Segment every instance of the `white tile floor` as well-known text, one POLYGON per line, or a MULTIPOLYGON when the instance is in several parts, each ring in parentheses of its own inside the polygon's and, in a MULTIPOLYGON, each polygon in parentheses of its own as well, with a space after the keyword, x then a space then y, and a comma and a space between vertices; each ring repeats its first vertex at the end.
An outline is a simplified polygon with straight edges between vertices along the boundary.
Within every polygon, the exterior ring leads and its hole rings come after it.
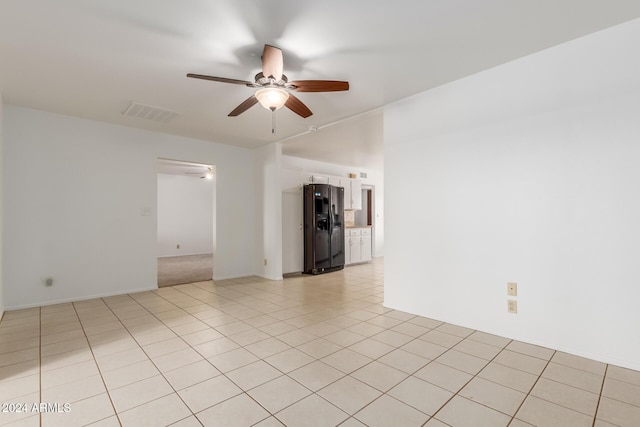
POLYGON ((250 278, 176 286, 156 291, 8 312, 0 324, 0 399, 6 412, 0 413, 0 425, 19 426, 165 426, 362 426, 495 427, 558 426, 640 426, 640 373, 382 307, 382 261, 377 261, 326 275, 294 277, 278 282, 250 278), (38 402, 52 404, 38 413, 38 402))

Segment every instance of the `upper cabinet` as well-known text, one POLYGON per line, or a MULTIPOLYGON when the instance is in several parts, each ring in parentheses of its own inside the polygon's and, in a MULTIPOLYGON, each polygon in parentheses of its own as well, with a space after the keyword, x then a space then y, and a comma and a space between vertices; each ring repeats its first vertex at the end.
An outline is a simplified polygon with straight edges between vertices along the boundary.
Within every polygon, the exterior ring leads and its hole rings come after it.
POLYGON ((343 178, 333 177, 329 177, 328 179, 328 183, 331 185, 338 187, 344 187, 344 183, 345 179, 343 178))
POLYGON ((340 178, 326 175, 307 173, 309 172, 302 172, 300 176, 301 176, 302 180, 302 184, 328 184, 339 187, 342 187, 341 181, 345 180, 340 178))
POLYGON ((282 188, 283 192, 293 192, 300 191, 302 185, 313 183, 329 184, 338 187, 344 187, 344 209, 349 210, 362 210, 362 180, 356 179, 319 174, 314 174, 295 169, 284 169, 282 175, 282 188))
POLYGON ((357 179, 349 179, 346 183, 345 188, 344 205, 346 210, 362 210, 362 184, 361 180, 357 179))

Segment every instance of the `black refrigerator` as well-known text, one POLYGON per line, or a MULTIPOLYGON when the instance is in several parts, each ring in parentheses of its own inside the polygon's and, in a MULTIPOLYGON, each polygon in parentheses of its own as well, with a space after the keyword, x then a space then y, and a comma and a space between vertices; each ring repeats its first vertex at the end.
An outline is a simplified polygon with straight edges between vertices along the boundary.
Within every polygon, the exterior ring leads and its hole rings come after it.
POLYGON ((345 261, 344 247, 345 243, 344 232, 344 188, 325 184, 310 184, 304 186, 304 273, 311 274, 317 274, 343 269, 345 261))

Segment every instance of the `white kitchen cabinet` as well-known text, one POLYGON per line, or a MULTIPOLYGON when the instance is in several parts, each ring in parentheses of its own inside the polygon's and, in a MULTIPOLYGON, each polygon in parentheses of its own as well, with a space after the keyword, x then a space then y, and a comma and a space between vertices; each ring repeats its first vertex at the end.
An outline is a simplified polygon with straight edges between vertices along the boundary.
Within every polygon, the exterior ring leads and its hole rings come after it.
POLYGON ((362 210, 362 185, 361 180, 355 179, 349 179, 344 186, 345 190, 344 203, 344 209, 349 210, 362 210))
POLYGON ((361 232, 359 228, 347 228, 345 234, 346 238, 345 245, 345 264, 350 264, 360 262, 360 242, 361 232))
POLYGON ((306 172, 302 172, 301 174, 302 180, 302 184, 313 184, 311 183, 320 184, 329 184, 330 180, 329 176, 325 175, 314 174, 306 172))
POLYGON ((360 258, 361 262, 367 262, 371 261, 372 257, 372 241, 371 228, 361 228, 360 251, 360 258))
POLYGON ((328 179, 328 183, 331 185, 338 187, 344 187, 343 180, 343 179, 336 177, 329 177, 328 179))
POLYGON ((357 228, 347 228, 345 234, 345 265, 371 261, 372 257, 371 244, 372 243, 371 236, 371 229, 367 227, 360 228, 356 227, 357 228))
POLYGON ((351 192, 351 209, 356 210, 362 210, 362 185, 361 180, 354 179, 350 180, 351 192))

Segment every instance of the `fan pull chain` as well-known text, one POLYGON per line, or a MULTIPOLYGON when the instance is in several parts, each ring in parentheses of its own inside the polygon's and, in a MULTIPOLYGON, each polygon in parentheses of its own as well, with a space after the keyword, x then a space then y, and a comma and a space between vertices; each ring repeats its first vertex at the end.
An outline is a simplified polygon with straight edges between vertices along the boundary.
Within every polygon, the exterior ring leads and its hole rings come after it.
POLYGON ((271 108, 272 114, 272 134, 275 134, 275 108, 271 108))

